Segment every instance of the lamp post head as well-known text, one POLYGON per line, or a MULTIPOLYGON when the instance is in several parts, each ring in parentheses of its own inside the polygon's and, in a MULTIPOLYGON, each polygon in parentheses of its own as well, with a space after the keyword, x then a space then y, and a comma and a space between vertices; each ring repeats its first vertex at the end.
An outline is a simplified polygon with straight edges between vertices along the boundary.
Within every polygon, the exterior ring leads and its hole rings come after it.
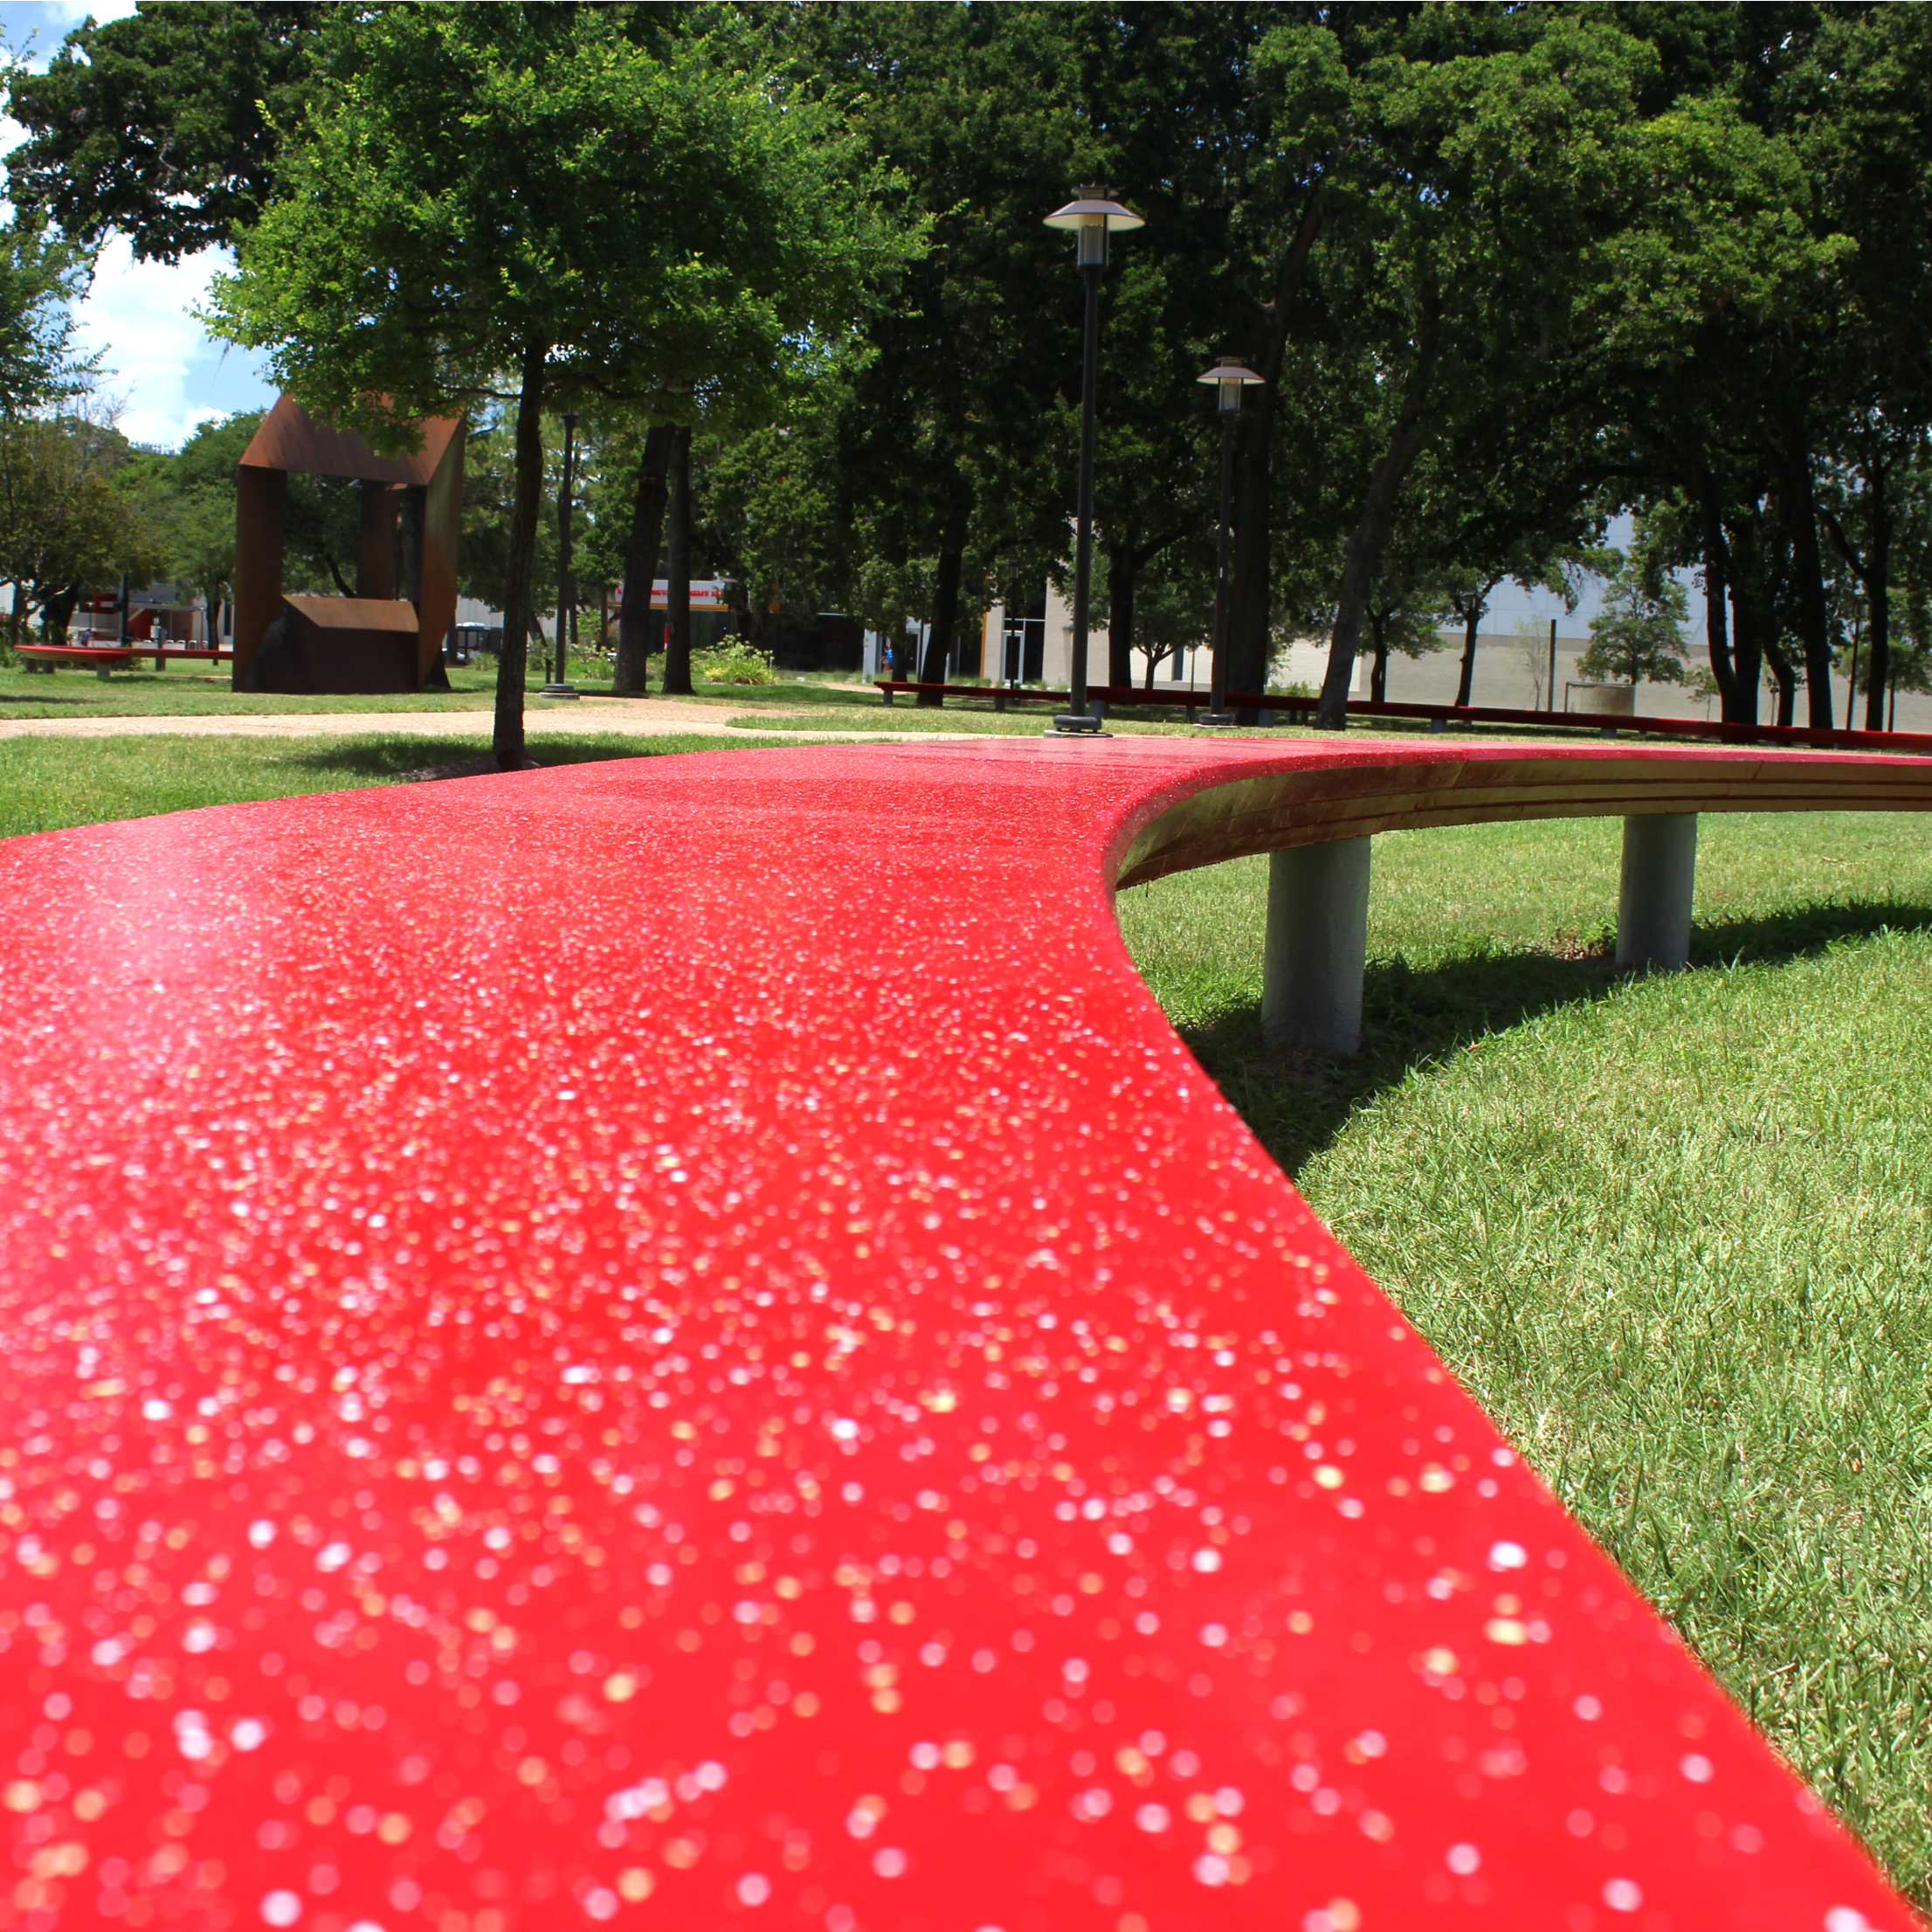
POLYGON ((1224 414, 1232 414, 1239 409, 1244 387, 1264 384, 1266 379, 1245 366, 1238 357, 1225 355, 1218 358, 1217 364, 1197 379, 1199 383, 1216 386, 1218 410, 1224 414))
POLYGON ((1075 189, 1074 198, 1043 219, 1045 225, 1074 231, 1077 238, 1077 266, 1105 266, 1107 257, 1107 237, 1110 231, 1127 231, 1144 226, 1144 219, 1111 198, 1104 186, 1086 183, 1075 189))

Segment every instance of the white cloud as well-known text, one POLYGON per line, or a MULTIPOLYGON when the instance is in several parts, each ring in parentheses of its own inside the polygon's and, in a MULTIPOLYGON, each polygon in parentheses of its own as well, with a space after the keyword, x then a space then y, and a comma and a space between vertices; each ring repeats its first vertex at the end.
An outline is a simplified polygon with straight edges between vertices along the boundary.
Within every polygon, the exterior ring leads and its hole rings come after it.
POLYGON ((77 336, 85 350, 103 353, 103 391, 123 403, 118 427, 135 442, 175 448, 201 423, 242 409, 266 407, 275 391, 264 377, 262 357, 216 342, 192 311, 204 301, 214 275, 232 266, 228 251, 210 248, 174 265, 135 260, 128 241, 116 235, 102 247, 89 293, 76 305, 77 336))
POLYGON ((100 24, 134 13, 135 0, 96 0, 96 4, 75 3, 75 0, 0 0, 0 32, 13 52, 28 52, 27 66, 34 72, 43 71, 67 33, 80 25, 89 14, 100 24))
MULTIPOLYGON (((102 351, 103 391, 123 404, 118 426, 135 442, 175 448, 202 422, 245 409, 267 407, 276 393, 263 375, 263 357, 216 342, 191 310, 204 299, 211 278, 232 263, 227 250, 210 249, 176 265, 135 261, 128 241, 115 235, 100 251, 91 289, 75 306, 78 340, 86 352, 102 351)), ((0 35, 16 52, 31 44, 31 67, 43 69, 66 34, 91 14, 101 23, 135 11, 132 0, 0 0, 0 35)), ((23 128, 0 116, 0 156, 25 138, 23 128)))

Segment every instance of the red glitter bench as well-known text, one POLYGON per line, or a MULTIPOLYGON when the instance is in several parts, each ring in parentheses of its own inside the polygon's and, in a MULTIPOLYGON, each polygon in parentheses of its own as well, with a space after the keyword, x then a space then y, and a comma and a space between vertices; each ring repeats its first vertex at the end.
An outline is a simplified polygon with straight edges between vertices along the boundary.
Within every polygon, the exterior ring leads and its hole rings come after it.
POLYGON ((1133 969, 1110 915, 1110 887, 1247 851, 1497 818, 1743 810, 1932 809, 1932 765, 1905 759, 1612 748, 1153 740, 809 748, 628 762, 214 809, 0 844, 0 948, 36 1002, 0 1013, 0 1801, 18 1851, 0 1924, 495 1932, 588 1924, 867 1932, 1404 1932, 1438 1926, 1523 1932, 1904 1932, 1913 1915, 1324 1231, 1188 1055, 1133 969))

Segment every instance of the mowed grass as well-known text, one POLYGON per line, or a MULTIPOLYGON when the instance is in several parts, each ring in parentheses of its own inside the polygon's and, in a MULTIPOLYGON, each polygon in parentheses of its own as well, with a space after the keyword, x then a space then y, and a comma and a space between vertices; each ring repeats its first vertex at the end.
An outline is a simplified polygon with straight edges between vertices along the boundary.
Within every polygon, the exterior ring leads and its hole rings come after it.
MULTIPOLYGON (((0 837, 221 804, 397 783, 409 774, 480 756, 488 749, 487 735, 459 738, 371 734, 304 740, 216 736, 198 738, 134 735, 99 738, 0 737, 0 837)), ((531 754, 545 765, 708 749, 755 750, 744 739, 686 735, 586 735, 535 740, 531 754)))
POLYGON ((1353 1063, 1270 1055, 1257 1030, 1266 861, 1245 861, 1122 894, 1121 923, 1143 973, 1216 1077, 1339 1236, 1775 1742, 1857 1828, 1922 1905, 1932 1895, 1932 820, 1839 814, 1703 818, 1694 969, 1679 976, 1618 976, 1604 953, 1614 916, 1619 826, 1614 819, 1389 835, 1376 842, 1364 1053, 1353 1063))

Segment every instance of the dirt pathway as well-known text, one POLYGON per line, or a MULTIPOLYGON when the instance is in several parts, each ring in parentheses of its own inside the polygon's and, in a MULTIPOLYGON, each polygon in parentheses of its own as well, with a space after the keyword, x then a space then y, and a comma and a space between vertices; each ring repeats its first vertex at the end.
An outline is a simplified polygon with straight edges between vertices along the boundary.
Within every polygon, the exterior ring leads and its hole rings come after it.
MULTIPOLYGON (((314 714, 103 715, 50 719, 0 719, 0 736, 86 738, 128 735, 237 736, 300 739, 342 735, 404 735, 431 739, 488 737, 492 713, 480 710, 436 712, 332 712, 314 714)), ((590 700, 534 707, 526 713, 525 728, 528 738, 618 733, 629 735, 725 735, 804 742, 863 734, 865 739, 928 741, 939 735, 926 732, 889 733, 859 727, 845 730, 769 729, 728 724, 736 714, 720 707, 656 699, 633 701, 590 700)), ((789 711, 787 717, 819 714, 789 711)))

